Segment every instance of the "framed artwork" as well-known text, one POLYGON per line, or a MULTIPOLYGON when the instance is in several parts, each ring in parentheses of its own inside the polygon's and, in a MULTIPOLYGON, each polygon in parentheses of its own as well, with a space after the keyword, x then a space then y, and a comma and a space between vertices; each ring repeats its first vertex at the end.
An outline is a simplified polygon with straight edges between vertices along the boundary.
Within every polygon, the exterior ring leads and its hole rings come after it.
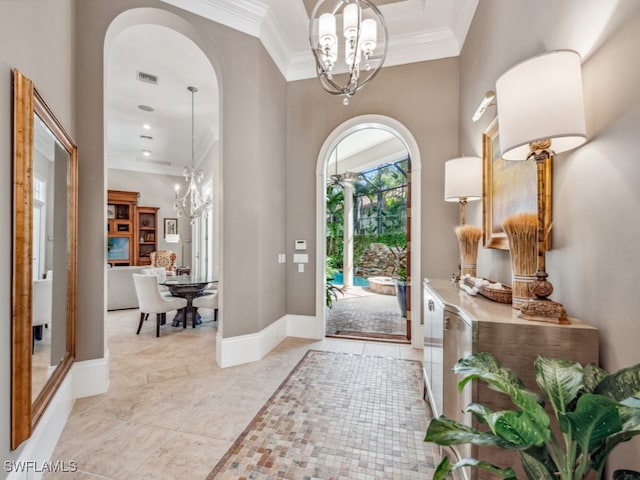
MULTIPOLYGON (((508 239, 501 225, 506 217, 518 213, 537 213, 537 165, 533 159, 522 161, 507 161, 502 159, 500 155, 498 121, 497 116, 489 125, 483 134, 483 247, 490 248, 509 250, 508 239)), ((546 234, 545 243, 546 250, 551 250, 552 200, 552 160, 548 159, 543 166, 545 179, 545 230, 546 234)))
POLYGON ((130 250, 129 241, 129 237, 125 237, 109 236, 107 246, 108 250, 107 257, 108 260, 116 261, 121 260, 129 260, 129 254, 130 250))
POLYGON ((168 234, 169 235, 174 235, 178 234, 178 222, 177 218, 165 218, 164 221, 164 238, 166 239, 168 234))
POLYGON ((115 219, 116 215, 115 205, 111 204, 109 204, 107 210, 108 215, 108 219, 115 219))

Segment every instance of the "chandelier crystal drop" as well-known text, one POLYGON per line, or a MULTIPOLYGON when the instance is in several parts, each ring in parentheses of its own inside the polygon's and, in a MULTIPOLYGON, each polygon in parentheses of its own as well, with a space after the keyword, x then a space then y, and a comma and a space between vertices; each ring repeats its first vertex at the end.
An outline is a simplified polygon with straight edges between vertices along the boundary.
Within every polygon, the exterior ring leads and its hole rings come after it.
POLYGON ((317 75, 324 90, 331 94, 344 96, 343 103, 347 106, 351 97, 373 79, 382 67, 387 54, 388 34, 385 20, 378 8, 369 0, 320 0, 316 5, 311 16, 309 28, 309 40, 311 49, 315 59, 317 75), (343 45, 344 50, 342 54, 338 51, 343 45), (338 31, 342 35, 343 39, 339 39, 338 31), (337 27, 341 23, 342 27, 339 31, 337 27), (340 58, 345 64, 338 63, 340 58))
POLYGON ((204 174, 202 170, 195 170, 194 139, 195 132, 194 109, 194 96, 198 89, 190 85, 188 89, 191 93, 192 100, 191 131, 191 168, 184 166, 183 175, 187 184, 187 190, 181 197, 180 192, 180 186, 176 184, 176 189, 174 207, 177 217, 185 217, 190 219, 190 223, 194 224, 196 219, 204 215, 206 217, 211 209, 212 205, 211 194, 208 190, 202 193, 199 186, 204 178, 204 174))

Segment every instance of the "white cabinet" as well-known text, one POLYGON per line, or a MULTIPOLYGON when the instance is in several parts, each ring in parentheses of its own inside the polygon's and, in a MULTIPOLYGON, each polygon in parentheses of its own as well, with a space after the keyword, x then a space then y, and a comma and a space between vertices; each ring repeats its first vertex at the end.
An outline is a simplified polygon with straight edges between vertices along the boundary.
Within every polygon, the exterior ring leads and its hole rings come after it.
POLYGON ((433 292, 427 288, 426 283, 423 290, 424 296, 424 355, 423 364, 425 383, 425 392, 429 395, 429 399, 433 414, 437 416, 441 415, 443 411, 442 393, 443 387, 443 304, 433 292))
MULTIPOLYGON (((572 318, 570 325, 563 325, 523 320, 517 317, 518 311, 513 309, 510 304, 500 304, 481 297, 469 296, 450 280, 424 280, 423 295, 425 317, 424 334, 424 360, 425 388, 435 415, 444 415, 480 429, 471 416, 461 412, 471 402, 480 403, 494 410, 514 408, 508 398, 475 381, 468 383, 461 394, 456 388, 461 377, 452 373, 451 369, 459 359, 472 353, 489 352, 521 378, 528 389, 537 391, 533 362, 538 355, 566 359, 584 364, 599 362, 598 329, 572 318)), ((524 477, 519 468, 520 463, 515 453, 486 447, 480 448, 465 445, 453 450, 458 457, 472 456, 503 466, 514 466, 519 478, 524 477)), ((469 474, 472 479, 492 479, 486 472, 473 470, 469 474)))

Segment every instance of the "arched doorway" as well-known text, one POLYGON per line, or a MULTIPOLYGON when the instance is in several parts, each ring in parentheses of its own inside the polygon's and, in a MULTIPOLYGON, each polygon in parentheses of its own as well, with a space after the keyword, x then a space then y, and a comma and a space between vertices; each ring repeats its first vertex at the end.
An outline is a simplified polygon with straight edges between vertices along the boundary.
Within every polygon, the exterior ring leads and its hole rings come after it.
POLYGON ((179 16, 163 10, 150 8, 137 8, 121 13, 109 26, 104 43, 105 166, 108 189, 127 190, 141 193, 138 205, 158 207, 156 241, 158 250, 167 249, 176 253, 178 265, 189 267, 192 272, 206 272, 220 280, 219 299, 218 332, 223 328, 222 274, 219 259, 222 248, 221 214, 222 142, 222 114, 221 89, 216 59, 212 58, 206 44, 195 27, 179 16), (202 188, 213 192, 213 210, 206 220, 203 216, 191 224, 188 218, 177 218, 178 240, 170 243, 163 228, 166 220, 175 220, 178 215, 174 208, 176 185, 185 191, 187 186, 182 171, 185 167, 203 171, 202 188), (152 129, 143 131, 143 123, 148 123, 152 129), (194 95, 190 89, 193 85, 198 90, 194 95), (140 115, 145 116, 150 122, 143 122, 140 115), (135 139, 136 145, 124 143, 135 139), (117 177, 116 184, 110 182, 117 177))
POLYGON ((352 133, 367 129, 378 129, 392 134, 404 145, 411 159, 411 173, 409 177, 410 190, 409 207, 410 214, 407 225, 410 237, 410 242, 408 255, 410 268, 409 274, 407 299, 409 312, 407 316, 408 331, 407 335, 415 346, 419 346, 419 334, 420 314, 419 295, 410 292, 419 292, 420 280, 420 248, 410 248, 411 244, 420 246, 420 176, 421 166, 420 153, 414 137, 406 127, 394 119, 380 115, 365 115, 350 119, 333 130, 321 147, 317 162, 316 175, 316 229, 317 233, 316 270, 317 274, 316 309, 318 320, 318 337, 324 337, 326 330, 325 297, 326 247, 326 190, 327 176, 331 174, 327 169, 330 162, 330 155, 341 141, 352 133))

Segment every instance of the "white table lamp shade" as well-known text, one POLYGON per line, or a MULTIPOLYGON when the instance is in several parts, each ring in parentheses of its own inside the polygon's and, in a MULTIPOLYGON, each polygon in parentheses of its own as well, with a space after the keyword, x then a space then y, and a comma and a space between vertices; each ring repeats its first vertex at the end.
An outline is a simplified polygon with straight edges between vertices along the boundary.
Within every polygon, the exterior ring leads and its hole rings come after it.
POLYGON ((552 139, 551 149, 558 153, 578 147, 586 141, 586 134, 581 67, 581 58, 577 52, 565 50, 543 54, 527 60, 513 67, 502 75, 496 82, 498 116, 499 120, 499 141, 502 158, 506 160, 525 160, 530 152, 529 143, 545 139, 552 139))
POLYGON ((445 164, 445 201, 457 202, 464 198, 468 201, 478 200, 482 198, 482 159, 477 157, 461 157, 456 159, 448 160, 445 164))

